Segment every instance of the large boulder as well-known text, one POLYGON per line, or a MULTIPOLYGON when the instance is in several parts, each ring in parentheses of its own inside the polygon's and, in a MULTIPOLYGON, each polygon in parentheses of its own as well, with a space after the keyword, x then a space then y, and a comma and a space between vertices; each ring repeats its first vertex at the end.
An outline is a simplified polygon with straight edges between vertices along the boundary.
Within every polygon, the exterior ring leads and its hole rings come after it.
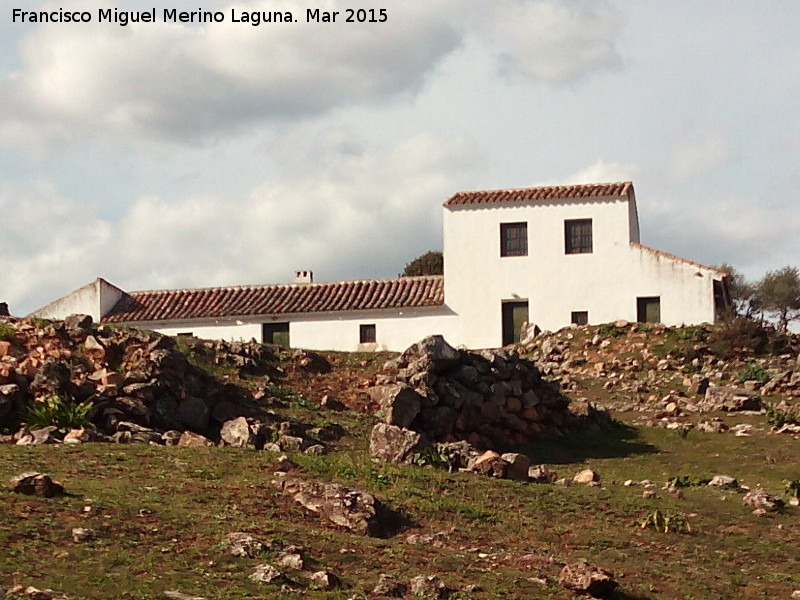
POLYGON ((743 388, 724 386, 718 386, 716 387, 708 387, 705 393, 705 397, 698 403, 698 407, 702 410, 707 411, 728 411, 761 410, 761 400, 757 393, 743 388))
POLYGON ((458 365, 461 357, 460 352, 448 344, 442 335, 433 335, 427 337, 408 348, 402 355, 402 360, 409 363, 415 360, 422 359, 431 366, 431 370, 437 373, 458 365))
POLYGON ((279 488, 299 504, 333 524, 356 533, 378 537, 384 533, 384 525, 381 520, 381 503, 367 492, 352 489, 336 484, 311 482, 296 478, 285 478, 276 482, 279 488))
POLYGON ((586 562, 582 561, 581 562, 571 563, 564 566, 559 576, 559 581, 563 587, 578 593, 591 595, 597 597, 603 597, 611 593, 618 585, 614 579, 612 574, 602 569, 592 566, 586 562))
POLYGON ((422 399, 419 394, 408 386, 403 384, 392 384, 370 388, 369 393, 371 397, 379 406, 384 415, 384 422, 390 425, 394 425, 403 428, 408 428, 419 413, 422 399))
POLYGON ((26 472, 11 478, 10 483, 11 491, 15 493, 40 496, 48 498, 65 494, 64 488, 59 482, 53 481, 49 475, 37 472, 26 472))
POLYGON ((220 433, 220 438, 225 445, 240 448, 255 447, 255 436, 246 418, 242 417, 227 421, 223 424, 220 433))
POLYGON ((384 423, 379 423, 373 428, 370 438, 370 455, 385 462, 396 463, 410 463, 414 455, 422 451, 430 445, 427 439, 420 433, 384 423))

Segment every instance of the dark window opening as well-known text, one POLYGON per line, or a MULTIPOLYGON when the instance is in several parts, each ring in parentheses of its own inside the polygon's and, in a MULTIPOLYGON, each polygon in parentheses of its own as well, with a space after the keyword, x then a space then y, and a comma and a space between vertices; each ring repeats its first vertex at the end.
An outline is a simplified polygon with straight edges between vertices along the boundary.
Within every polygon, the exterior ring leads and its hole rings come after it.
POLYGON ((715 314, 715 321, 719 321, 729 310, 730 306, 728 299, 728 291, 726 288, 725 282, 717 280, 713 280, 713 287, 714 302, 715 314))
POLYGON ((592 219, 578 219, 576 220, 565 220, 565 250, 566 254, 593 253, 592 219))
POLYGON ((501 252, 501 256, 527 256, 528 252, 527 227, 527 222, 519 223, 504 223, 500 224, 501 252))
POLYGON ((523 326, 529 319, 528 302, 504 302, 502 305, 502 344, 505 346, 511 344, 520 342, 523 326))
POLYGON ((360 343, 376 343, 376 324, 361 324, 360 327, 360 337, 359 339, 360 343))
POLYGON ((262 327, 262 342, 266 344, 272 344, 288 348, 290 345, 289 322, 281 322, 279 323, 265 323, 262 327))
POLYGON ((176 334, 178 338, 179 337, 191 337, 193 336, 192 332, 180 332, 176 334))
POLYGON ((571 314, 571 323, 578 325, 588 325, 588 311, 572 311, 571 314))
POLYGON ((661 323, 660 304, 660 297, 639 297, 637 300, 637 322, 656 323, 661 323))

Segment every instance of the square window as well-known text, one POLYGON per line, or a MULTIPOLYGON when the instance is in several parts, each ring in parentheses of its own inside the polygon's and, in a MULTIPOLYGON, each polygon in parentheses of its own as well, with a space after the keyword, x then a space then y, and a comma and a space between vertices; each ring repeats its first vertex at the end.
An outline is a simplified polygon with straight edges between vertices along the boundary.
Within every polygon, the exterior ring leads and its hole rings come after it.
POLYGON ((360 327, 360 337, 359 342, 363 344, 364 343, 376 343, 376 324, 361 324, 360 327))
POLYGON ((501 256, 528 256, 527 222, 521 222, 519 223, 504 223, 500 224, 500 234, 501 256))
POLYGON ((588 311, 572 311, 571 314, 571 323, 578 325, 588 325, 588 311))
POLYGON ((577 219, 575 220, 565 220, 565 250, 566 254, 593 253, 592 219, 577 219))
POLYGON ((279 322, 275 323, 266 323, 262 325, 262 343, 267 344, 274 344, 286 348, 290 347, 290 328, 288 322, 279 322))

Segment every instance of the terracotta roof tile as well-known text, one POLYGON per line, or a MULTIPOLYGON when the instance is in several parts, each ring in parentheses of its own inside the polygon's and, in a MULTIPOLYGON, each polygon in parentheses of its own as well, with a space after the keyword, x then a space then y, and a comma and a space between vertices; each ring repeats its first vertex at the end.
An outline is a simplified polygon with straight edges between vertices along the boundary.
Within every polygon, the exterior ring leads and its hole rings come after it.
POLYGON ((304 313, 441 306, 444 302, 444 285, 442 275, 385 279, 358 280, 303 284, 283 284, 132 292, 123 297, 102 320, 108 322, 136 322, 304 313))
POLYGON ((617 182, 615 183, 585 184, 561 186, 554 186, 514 189, 459 192, 454 195, 444 203, 445 207, 538 201, 580 198, 592 198, 614 196, 626 196, 633 193, 633 182, 617 182))

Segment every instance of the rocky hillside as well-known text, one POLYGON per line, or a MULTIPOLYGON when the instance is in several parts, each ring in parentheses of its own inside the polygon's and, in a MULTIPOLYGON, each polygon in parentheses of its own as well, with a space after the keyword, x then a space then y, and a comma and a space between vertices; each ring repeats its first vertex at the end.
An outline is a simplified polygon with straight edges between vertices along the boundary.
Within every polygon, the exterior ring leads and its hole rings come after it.
POLYGON ((616 598, 697 597, 788 597, 796 588, 797 515, 800 463, 794 446, 800 428, 794 407, 799 376, 797 339, 707 327, 667 328, 623 323, 546 333, 515 348, 476 352, 453 348, 439 336, 428 337, 399 355, 289 351, 253 343, 229 344, 98 325, 81 316, 53 323, 0 317, 0 479, 10 482, 0 492, 0 598, 173 598, 180 600, 251 598, 550 598, 567 600, 577 594, 616 598), (638 426, 616 424, 593 402, 610 409, 615 418, 638 426))
POLYGON ((616 417, 631 422, 673 427, 691 427, 703 420, 708 428, 707 414, 712 412, 717 420, 721 413, 762 409, 768 406, 791 412, 794 401, 800 394, 800 336, 779 334, 744 321, 718 326, 669 327, 620 321, 612 324, 568 328, 555 332, 548 332, 525 341, 517 349, 521 355, 534 361, 544 376, 559 382, 566 393, 578 400, 585 399, 611 410, 616 417))

